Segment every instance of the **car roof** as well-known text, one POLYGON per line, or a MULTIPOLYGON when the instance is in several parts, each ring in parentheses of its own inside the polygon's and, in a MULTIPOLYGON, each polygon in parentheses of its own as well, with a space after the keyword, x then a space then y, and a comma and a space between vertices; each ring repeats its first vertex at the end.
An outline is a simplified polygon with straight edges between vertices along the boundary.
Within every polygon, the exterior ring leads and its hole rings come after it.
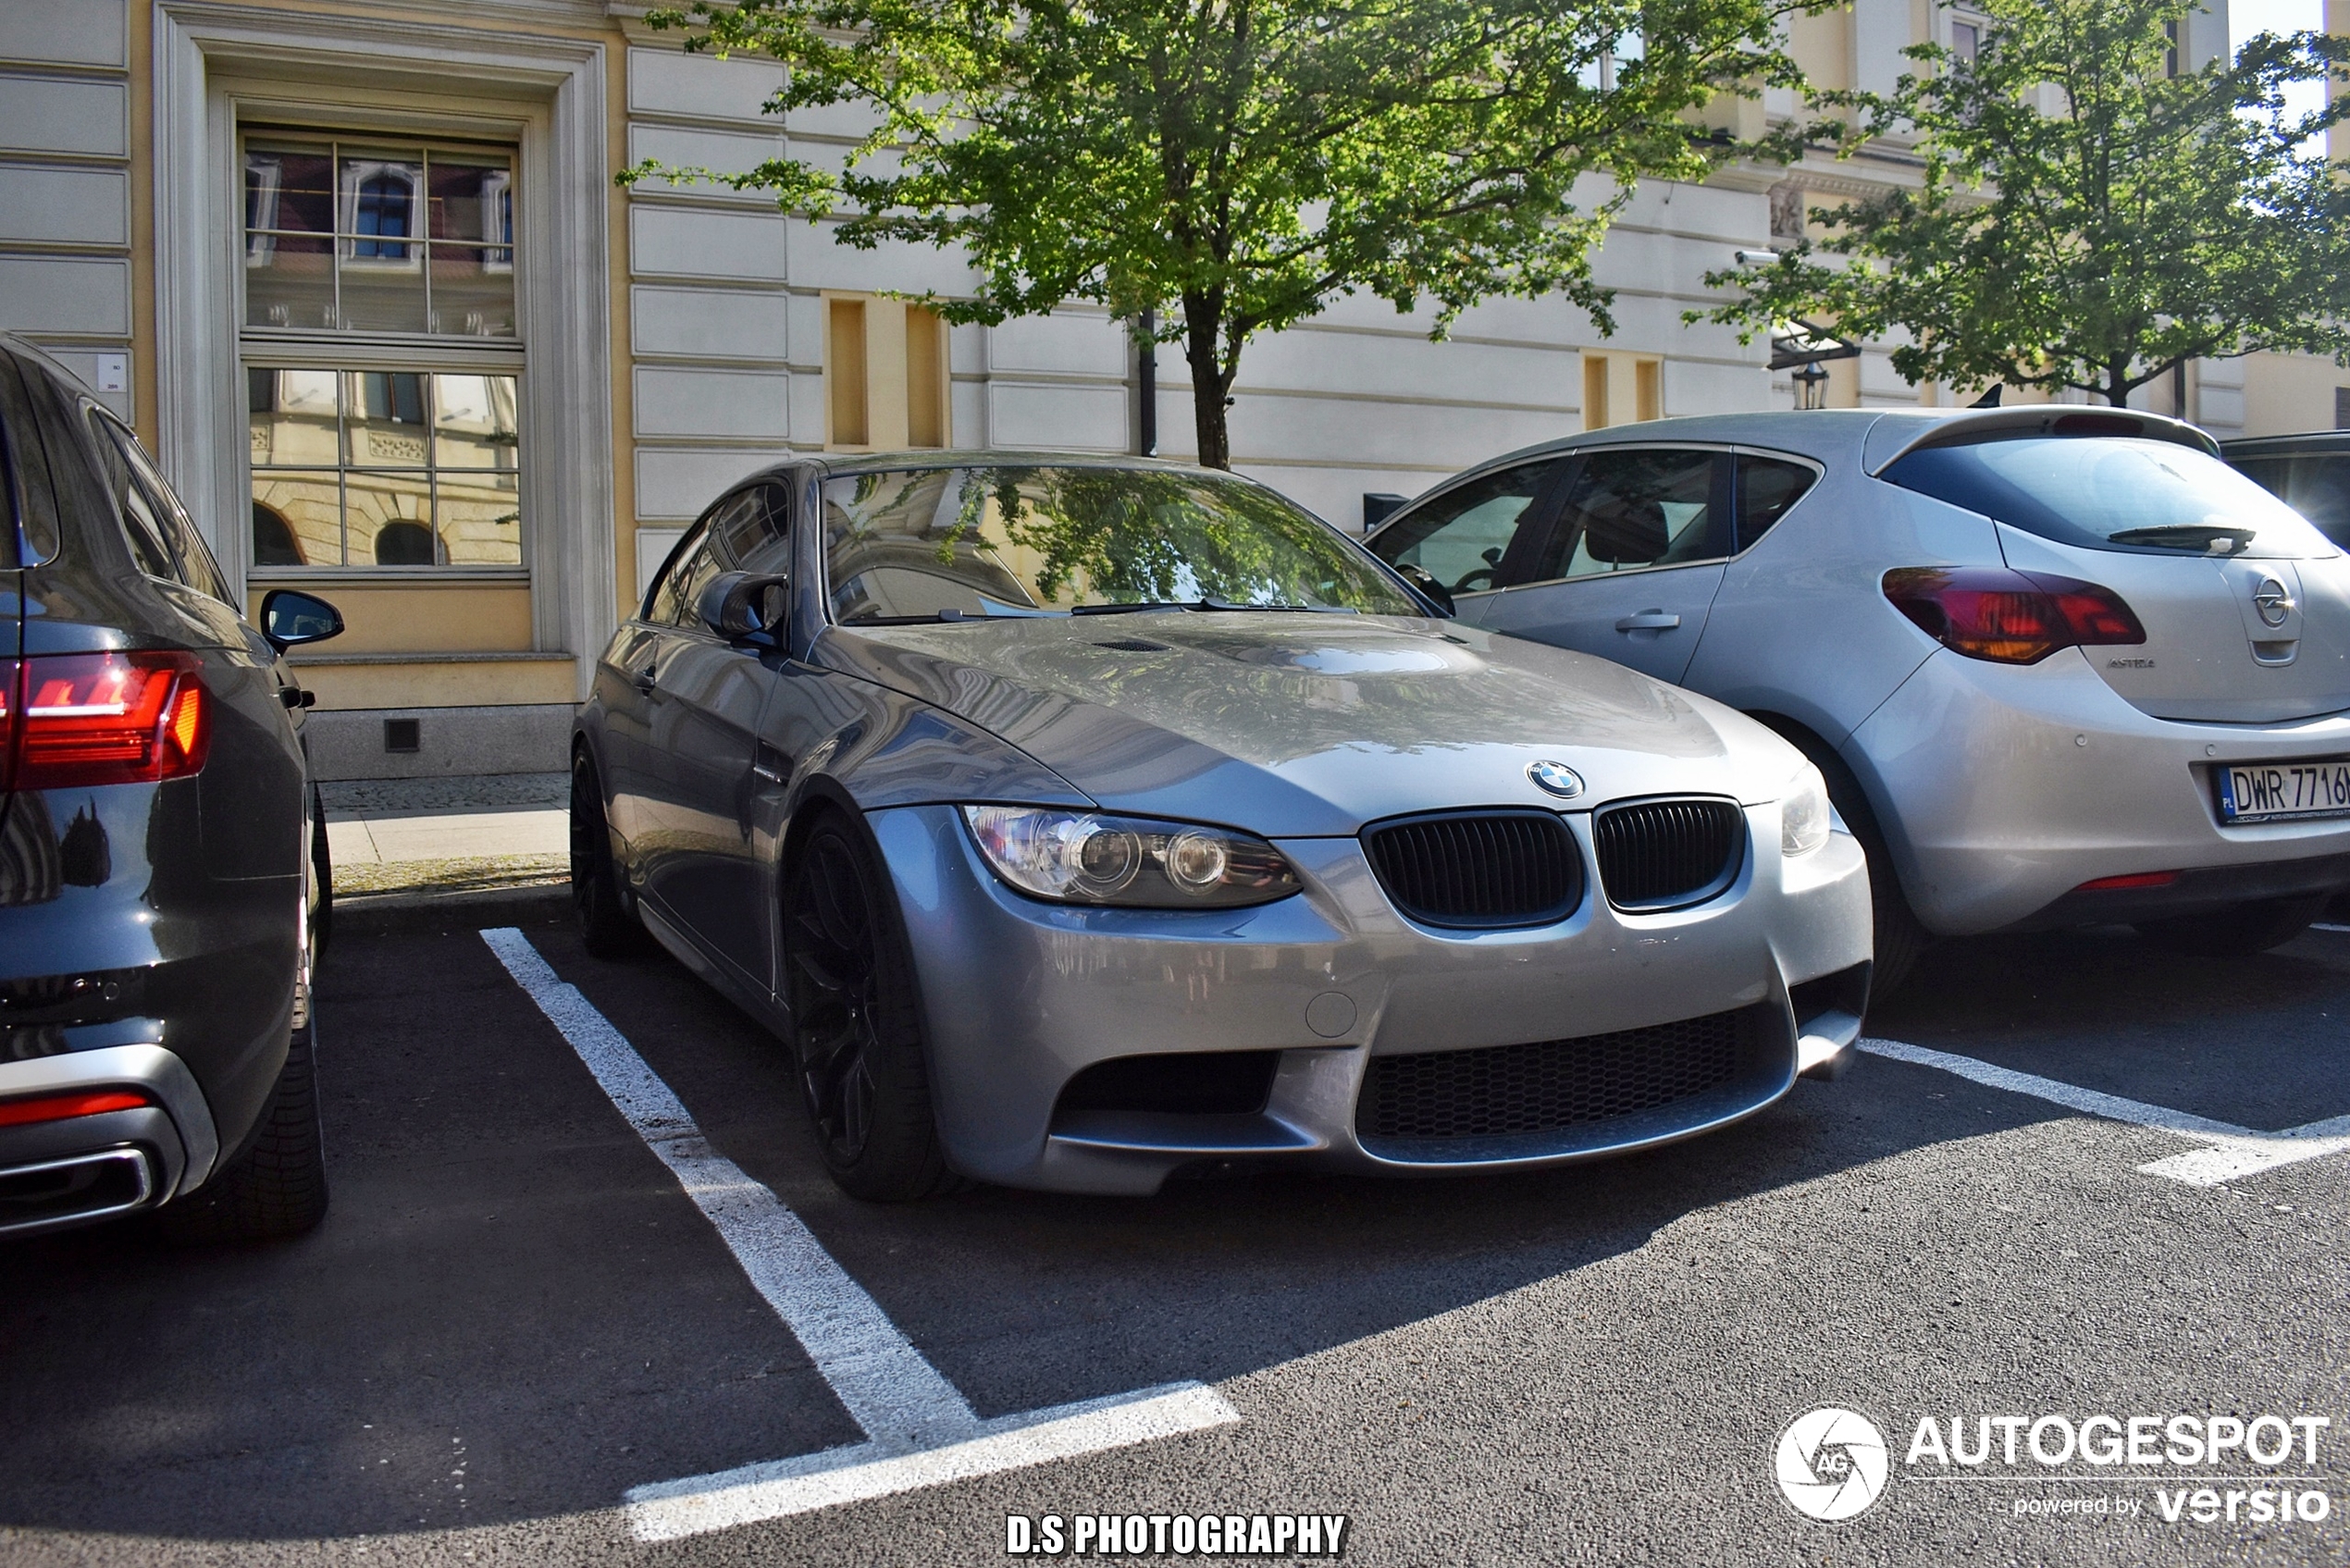
POLYGON ((2228 458, 2306 454, 2350 453, 2350 429, 2331 429, 2268 437, 2237 438, 2221 443, 2222 454, 2228 458))
POLYGON ((1437 486, 1526 461, 1602 447, 1681 442, 1744 446, 1790 452, 1837 466, 1857 463, 1874 475, 1916 446, 1941 443, 1992 430, 2041 431, 2083 415, 2135 422, 2139 436, 2177 442, 2217 455, 2217 442, 2198 428, 2157 414, 2070 404, 2035 404, 1994 409, 1877 409, 1781 410, 1668 418, 1582 432, 1522 448, 1478 464, 1437 486))
POLYGON ((1246 480, 1244 476, 1181 462, 1126 454, 1042 450, 971 449, 916 449, 876 452, 811 452, 801 454, 748 476, 745 480, 783 476, 795 470, 809 471, 826 478, 870 473, 970 466, 1036 466, 1107 468, 1179 474, 1200 477, 1246 480))

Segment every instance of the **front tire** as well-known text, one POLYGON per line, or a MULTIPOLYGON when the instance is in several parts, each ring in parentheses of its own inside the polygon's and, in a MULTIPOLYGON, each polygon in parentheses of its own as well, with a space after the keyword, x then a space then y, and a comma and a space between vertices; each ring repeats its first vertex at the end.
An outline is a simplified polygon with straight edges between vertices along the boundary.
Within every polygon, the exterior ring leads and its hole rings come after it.
POLYGON ((2331 892, 2237 904, 2205 915, 2137 922, 2135 928, 2146 940, 2176 953, 2198 956, 2242 957, 2271 950, 2297 937, 2325 911, 2334 895, 2331 892))
POLYGON ((1869 997, 1873 1003, 1893 994, 1906 981, 1935 939, 1914 914, 1902 890, 1888 845, 1857 777, 1836 751, 1811 733, 1772 714, 1751 714, 1798 748, 1821 771, 1833 807, 1861 845, 1869 871, 1873 920, 1873 965, 1869 997))
POLYGON ((596 958, 613 960, 630 957, 645 947, 645 932, 623 901, 600 785, 592 759, 584 746, 574 753, 569 819, 570 881, 573 903, 584 947, 596 958))
POLYGON ((928 1083, 917 992, 893 893, 864 838, 838 815, 828 814, 807 833, 791 858, 784 892, 785 986, 791 1017, 794 1064, 824 1162, 835 1183, 853 1197, 873 1202, 905 1202, 929 1197, 957 1185, 937 1135, 928 1083))

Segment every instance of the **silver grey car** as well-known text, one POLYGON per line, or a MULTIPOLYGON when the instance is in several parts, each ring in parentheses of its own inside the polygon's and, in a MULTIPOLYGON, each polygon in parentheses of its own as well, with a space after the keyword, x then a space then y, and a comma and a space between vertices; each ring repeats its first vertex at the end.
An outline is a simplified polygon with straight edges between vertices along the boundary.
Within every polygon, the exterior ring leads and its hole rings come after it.
POLYGON ((1614 664, 1457 625, 1352 540, 1247 480, 1135 460, 937 453, 788 463, 730 490, 686 536, 601 659, 575 736, 573 887, 589 948, 619 953, 643 931, 785 1040, 827 1164, 844 1189, 863 1198, 916 1198, 960 1178, 1072 1191, 1145 1193, 1182 1168, 1270 1163, 1403 1173, 1551 1164, 1678 1139, 1739 1119, 1847 1060, 1866 1001, 1871 947, 1865 860, 1801 753, 1733 710, 1614 664))
POLYGON ((1588 434, 1496 459, 1420 497, 1368 539, 1370 550, 1450 597, 1460 623, 1602 656, 1745 711, 1786 735, 1823 769, 1837 809, 1869 848, 1876 896, 1876 984, 1882 994, 1933 936, 2121 921, 2193 954, 2244 953, 2279 945, 2305 928, 2350 876, 2350 561, 2304 518, 2220 462, 2212 440, 2189 426, 2132 411, 2049 406, 1975 411, 1824 411, 1675 419, 1588 434))

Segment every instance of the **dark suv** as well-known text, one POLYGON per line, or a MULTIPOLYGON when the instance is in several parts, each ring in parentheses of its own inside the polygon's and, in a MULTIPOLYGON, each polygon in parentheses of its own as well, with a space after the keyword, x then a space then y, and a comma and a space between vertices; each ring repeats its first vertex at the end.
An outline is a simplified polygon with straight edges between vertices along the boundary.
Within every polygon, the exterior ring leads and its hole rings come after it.
POLYGON ((43 1230, 156 1207, 170 1231, 192 1239, 290 1235, 317 1223, 327 1193, 313 1087, 308 977, 328 897, 323 833, 299 728, 305 696, 278 659, 284 648, 340 631, 333 607, 303 594, 274 593, 262 611, 267 635, 246 624, 202 537, 130 430, 37 349, 0 335, 0 1235, 43 1230))
POLYGON ((2231 464, 2298 511, 2337 546, 2350 550, 2350 428, 2284 436, 2239 439, 2222 443, 2222 456, 2231 464))

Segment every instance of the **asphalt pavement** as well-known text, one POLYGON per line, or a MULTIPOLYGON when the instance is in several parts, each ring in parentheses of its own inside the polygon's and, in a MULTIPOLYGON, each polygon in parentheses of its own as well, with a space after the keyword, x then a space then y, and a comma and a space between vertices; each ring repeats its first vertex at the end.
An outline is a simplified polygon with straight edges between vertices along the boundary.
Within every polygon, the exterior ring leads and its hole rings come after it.
MULTIPOLYGON (((1345 1561, 1367 1563, 2341 1562, 2350 1552, 2350 1154, 2310 1137, 2259 1174, 2206 1186, 2141 1169, 2198 1146, 2194 1138, 1877 1055, 1723 1134, 1612 1163, 1507 1178, 1403 1181, 1266 1175, 1177 1182, 1154 1200, 1084 1199, 976 1188, 921 1206, 867 1207, 839 1195, 822 1175, 777 1044, 665 957, 599 963, 551 914, 517 922, 530 945, 678 1098, 708 1149, 770 1191, 982 1421, 1196 1381, 1237 1420, 662 1541, 623 1504, 634 1488, 856 1447, 860 1426, 726 1241, 473 925, 417 915, 339 934, 317 994, 334 1210, 316 1234, 290 1245, 184 1253, 132 1223, 0 1250, 0 1562, 1004 1563, 1008 1516, 1345 1514, 1345 1561), (2329 1421, 2280 1463, 2035 1463, 2029 1439, 2132 1418, 2329 1421), (1819 1407, 1849 1408, 1884 1436, 1873 1502, 1841 1523, 1807 1518, 1778 1482, 1782 1433, 1819 1407), (2019 1419, 2021 1463, 1912 1463, 1919 1424, 2019 1419), (2252 1493, 2282 1493, 2290 1519, 2256 1521, 2252 1493)), ((2118 931, 1948 944, 1870 1021, 1871 1035, 2261 1134, 2350 1114, 2350 932, 2319 931, 2261 958, 2184 961, 2118 931)))

